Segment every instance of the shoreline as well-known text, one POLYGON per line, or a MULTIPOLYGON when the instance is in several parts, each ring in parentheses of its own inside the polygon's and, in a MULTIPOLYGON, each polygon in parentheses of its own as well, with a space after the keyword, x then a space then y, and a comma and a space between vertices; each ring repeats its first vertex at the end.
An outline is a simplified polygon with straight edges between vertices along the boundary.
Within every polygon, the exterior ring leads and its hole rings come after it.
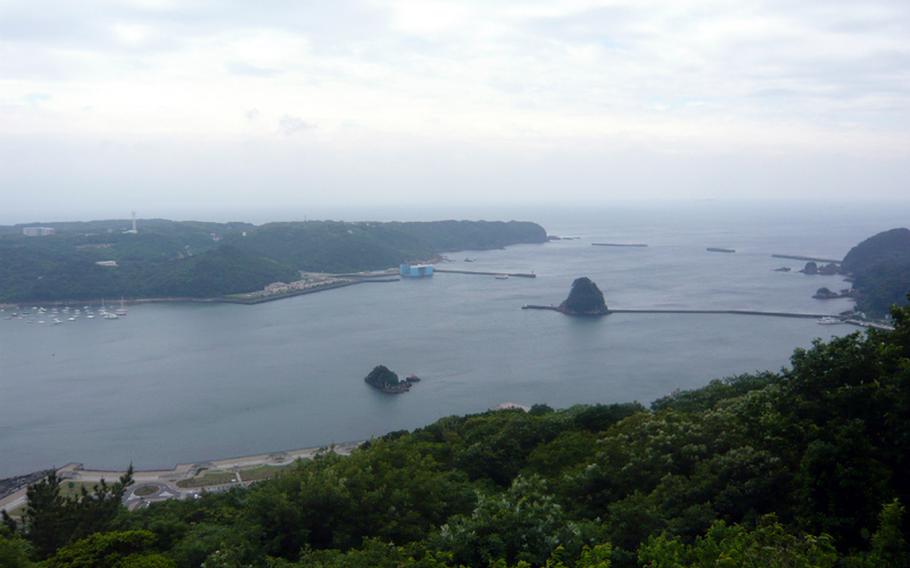
MULTIPOLYGON (((220 491, 239 486, 247 486, 262 479, 242 479, 244 472, 265 467, 274 467, 276 471, 291 466, 299 460, 312 459, 324 453, 333 452, 342 455, 348 455, 367 441, 361 440, 327 444, 322 446, 292 449, 184 463, 177 463, 171 468, 133 469, 134 482, 129 488, 123 502, 129 509, 146 503, 171 499, 194 498, 204 492, 220 491), (197 485, 187 484, 181 486, 181 482, 204 479, 204 472, 234 474, 234 480, 227 482, 201 483, 197 485), (150 486, 162 487, 157 493, 150 497, 141 497, 134 494, 139 487, 150 486)), ((126 470, 96 468, 86 468, 83 463, 71 462, 57 468, 50 468, 22 475, 13 476, 0 481, 23 479, 27 482, 0 496, 0 511, 12 512, 25 504, 28 486, 48 472, 53 471, 62 479, 62 483, 98 483, 102 479, 113 482, 126 470)))
MULTIPOLYGON (((219 303, 251 305, 330 290, 365 283, 379 283, 399 281, 399 278, 366 277, 350 278, 349 281, 331 283, 323 286, 300 290, 295 290, 284 293, 246 299, 227 296, 200 298, 175 296, 171 297, 156 297, 123 299, 123 303, 127 305, 134 305, 164 303, 191 303, 212 304, 219 303)), ((0 308, 7 309, 19 309, 34 306, 49 307, 79 306, 120 305, 120 300, 111 301, 106 298, 96 298, 94 299, 68 300, 25 300, 18 302, 0 303, 0 308)))
MULTIPOLYGON (((381 270, 341 273, 323 273, 328 277, 339 280, 320 286, 274 294, 244 298, 245 295, 256 294, 262 291, 241 292, 214 297, 196 297, 174 296, 135 298, 122 298, 123 303, 129 305, 164 303, 200 303, 207 304, 220 303, 253 305, 365 283, 382 283, 400 281, 397 268, 390 267, 381 270)), ((87 299, 40 300, 33 299, 10 302, 0 302, 0 309, 19 309, 35 306, 49 307, 119 305, 121 299, 93 298, 87 299)), ((448 260, 443 256, 437 255, 429 259, 415 262, 438 264, 448 260)))

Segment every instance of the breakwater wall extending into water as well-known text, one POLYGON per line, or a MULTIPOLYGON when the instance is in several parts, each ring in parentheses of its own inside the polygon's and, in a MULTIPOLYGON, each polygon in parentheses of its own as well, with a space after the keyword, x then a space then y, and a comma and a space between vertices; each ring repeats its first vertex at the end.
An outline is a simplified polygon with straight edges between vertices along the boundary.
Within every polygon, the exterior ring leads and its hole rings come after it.
MULTIPOLYGON (((634 314, 713 314, 744 315, 797 318, 816 319, 824 317, 837 317, 830 314, 807 313, 799 312, 784 312, 734 309, 728 310, 673 309, 608 309, 607 314, 617 313, 634 314)), ((542 310, 561 311, 557 306, 535 305, 523 305, 521 309, 536 310, 542 310)))
POLYGON ((821 262, 837 264, 841 264, 843 260, 825 258, 799 255, 777 254, 776 253, 771 255, 772 257, 777 258, 796 260, 804 261, 821 262))
MULTIPOLYGON (((756 310, 732 309, 727 310, 673 309, 608 309, 605 315, 616 313, 621 314, 706 314, 739 315, 809 319, 832 318, 838 319, 841 323, 861 327, 890 331, 895 328, 886 324, 853 319, 846 319, 836 315, 799 312, 764 311, 756 310)), ((546 310, 564 313, 559 307, 551 305, 535 305, 529 304, 521 307, 525 310, 546 310)))
POLYGON ((472 271, 452 269, 442 269, 436 268, 433 272, 440 273, 447 273, 462 274, 475 275, 498 276, 504 276, 526 278, 536 278, 536 274, 532 273, 516 273, 500 272, 478 271, 472 271))

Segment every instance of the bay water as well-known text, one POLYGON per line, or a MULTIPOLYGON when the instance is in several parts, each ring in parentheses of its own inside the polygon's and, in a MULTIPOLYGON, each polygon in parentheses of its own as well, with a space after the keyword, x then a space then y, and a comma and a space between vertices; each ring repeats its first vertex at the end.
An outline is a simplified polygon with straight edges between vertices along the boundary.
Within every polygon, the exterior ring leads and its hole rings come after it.
MULTIPOLYGON (((540 222, 552 234, 579 238, 498 250, 449 253, 445 268, 536 273, 535 279, 439 274, 430 279, 365 284, 252 306, 221 304, 154 304, 130 306, 128 317, 115 321, 82 319, 53 327, 0 318, 0 478, 79 461, 89 467, 169 467, 175 464, 363 439, 391 431, 419 427, 447 415, 481 412, 506 402, 564 407, 577 403, 650 402, 677 389, 698 388, 714 378, 785 367, 794 348, 810 346, 812 339, 853 332, 857 328, 819 325, 813 320, 725 315, 613 314, 599 319, 571 318, 554 312, 521 310, 522 304, 559 304, 576 276, 592 277, 613 308, 745 309, 837 313, 852 306, 849 300, 818 301, 810 297, 821 285, 836 290, 850 286, 839 276, 807 276, 797 272, 803 263, 772 258, 772 252, 840 258, 857 242, 879 231, 908 224, 908 207, 889 205, 721 205, 709 202, 683 205, 462 210, 463 218, 518 218, 540 222), (377 363, 424 379, 405 395, 389 396, 367 386, 362 379, 377 363), (647 242, 647 248, 595 247, 592 242, 647 242), (709 253, 705 247, 733 247, 735 254, 709 253), (792 266, 792 273, 774 272, 779 266, 792 266)), ((351 212, 347 218, 445 218, 459 215, 444 211, 375 211, 351 212)))

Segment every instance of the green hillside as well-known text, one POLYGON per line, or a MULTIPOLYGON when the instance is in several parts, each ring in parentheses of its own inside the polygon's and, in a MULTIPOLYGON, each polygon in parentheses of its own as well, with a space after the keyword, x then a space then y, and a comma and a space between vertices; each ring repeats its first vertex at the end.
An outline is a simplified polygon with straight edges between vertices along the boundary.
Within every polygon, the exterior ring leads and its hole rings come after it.
POLYGON ((44 237, 24 237, 20 227, 0 227, 0 302, 12 302, 180 296, 209 297, 258 290, 270 282, 296 280, 298 271, 347 272, 389 268, 405 261, 427 259, 444 251, 483 248, 494 248, 520 243, 539 243, 547 241, 544 229, 534 223, 450 221, 419 223, 352 223, 325 221, 267 224, 182 222, 155 219, 139 221, 139 234, 128 233, 130 222, 122 220, 41 224, 56 229, 56 235, 44 237), (98 266, 98 261, 116 261, 117 267, 98 266))
POLYGON ((906 295, 910 287, 910 230, 903 228, 897 228, 874 235, 851 249, 845 257, 842 266, 843 270, 854 277, 853 285, 857 292, 857 308, 874 316, 884 316, 893 304, 906 305, 906 295))

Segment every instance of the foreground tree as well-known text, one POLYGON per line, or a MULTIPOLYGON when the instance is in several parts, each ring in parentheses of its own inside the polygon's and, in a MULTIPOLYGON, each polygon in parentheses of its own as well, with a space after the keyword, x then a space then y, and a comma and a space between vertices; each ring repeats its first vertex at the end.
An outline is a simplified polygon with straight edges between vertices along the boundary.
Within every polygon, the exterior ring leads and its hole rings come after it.
POLYGON ((66 497, 61 494, 61 479, 52 471, 45 478, 29 487, 27 491, 27 504, 22 524, 23 533, 33 547, 35 555, 40 559, 48 558, 61 547, 80 538, 108 529, 111 523, 122 507, 122 500, 128 486, 132 484, 133 469, 131 465, 126 473, 111 485, 102 479, 90 492, 84 485, 76 497, 66 497))

